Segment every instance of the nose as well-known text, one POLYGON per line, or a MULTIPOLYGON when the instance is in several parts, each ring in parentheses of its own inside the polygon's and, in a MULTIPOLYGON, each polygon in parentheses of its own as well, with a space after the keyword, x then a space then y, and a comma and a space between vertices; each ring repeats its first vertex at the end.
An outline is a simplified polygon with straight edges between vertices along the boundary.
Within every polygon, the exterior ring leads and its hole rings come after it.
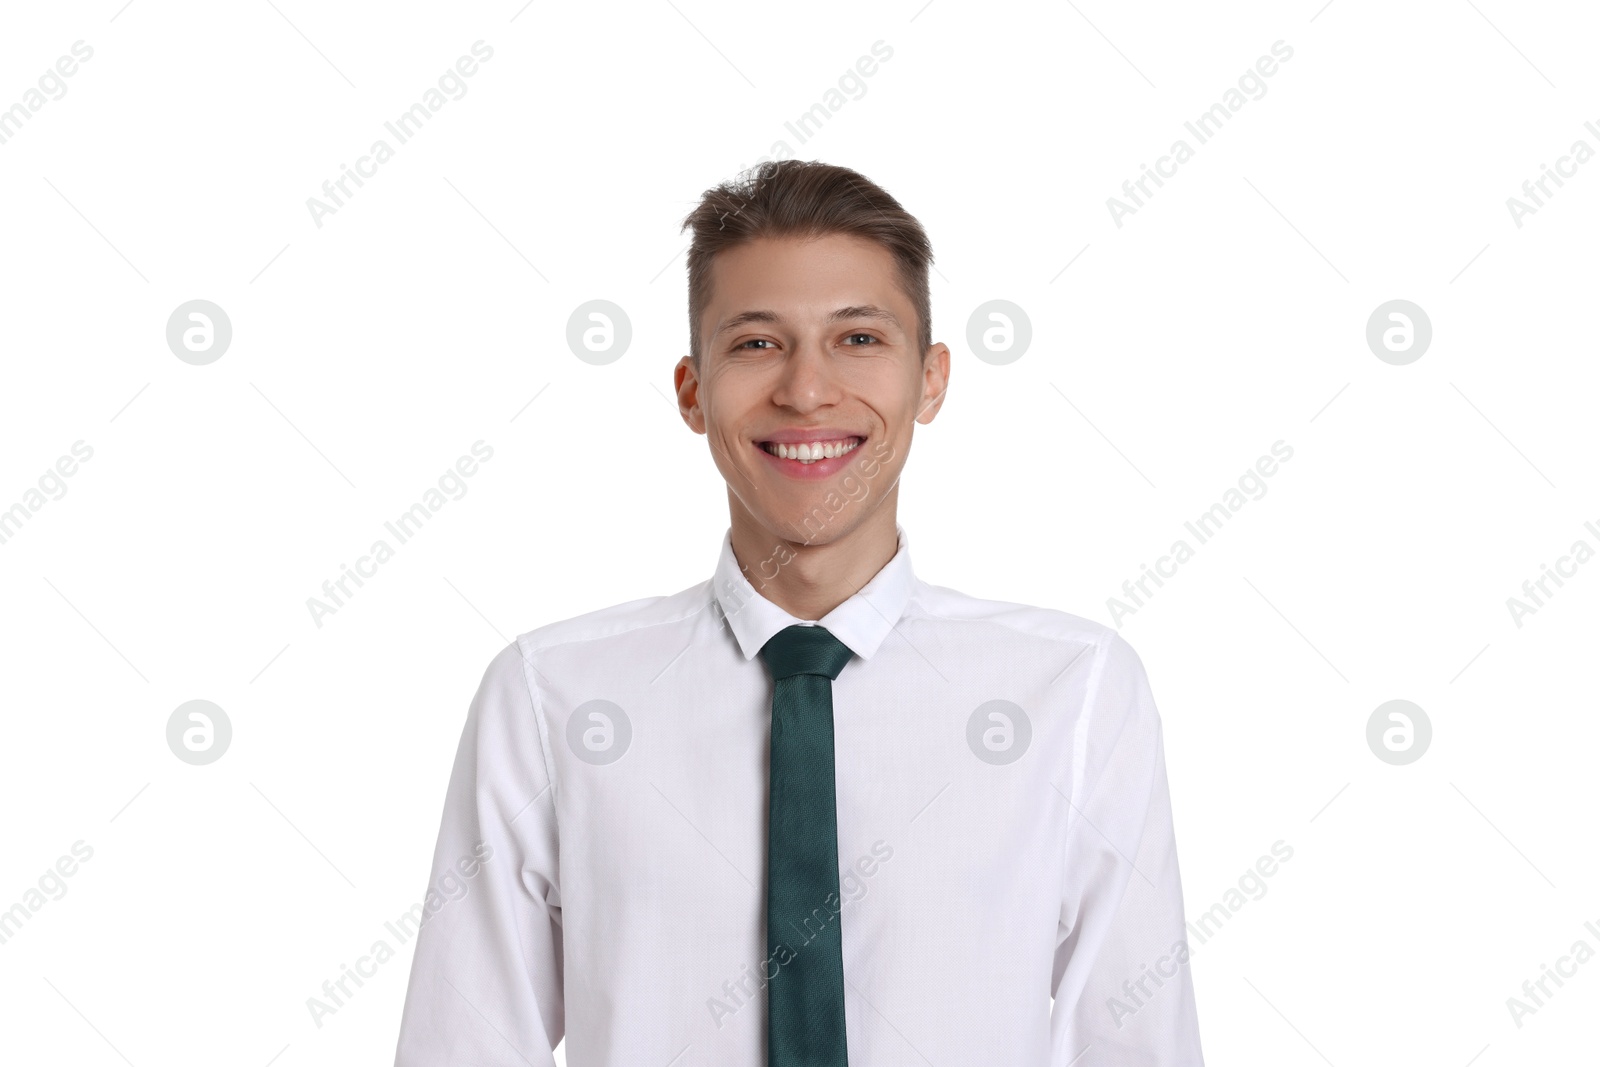
POLYGON ((832 358, 821 339, 810 339, 797 345, 786 357, 773 393, 773 402, 779 406, 801 411, 808 411, 837 402, 839 389, 832 358))

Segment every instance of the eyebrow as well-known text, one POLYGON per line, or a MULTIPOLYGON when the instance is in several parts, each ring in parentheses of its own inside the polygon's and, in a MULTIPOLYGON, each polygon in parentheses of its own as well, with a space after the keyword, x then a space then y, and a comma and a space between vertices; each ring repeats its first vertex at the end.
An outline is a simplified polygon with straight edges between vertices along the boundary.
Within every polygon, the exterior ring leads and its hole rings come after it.
MULTIPOLYGON (((876 319, 900 326, 898 318, 886 309, 873 305, 859 305, 840 308, 829 314, 827 321, 833 323, 853 319, 876 319)), ((733 316, 717 330, 718 334, 752 323, 776 324, 782 322, 782 317, 772 310, 755 309, 741 312, 733 316)))

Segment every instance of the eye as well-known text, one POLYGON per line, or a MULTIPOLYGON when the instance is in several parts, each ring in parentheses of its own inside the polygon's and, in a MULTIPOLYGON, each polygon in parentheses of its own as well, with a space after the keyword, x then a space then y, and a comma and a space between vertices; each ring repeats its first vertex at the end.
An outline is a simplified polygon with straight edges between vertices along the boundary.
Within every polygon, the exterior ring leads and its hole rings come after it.
POLYGON ((859 338, 864 338, 869 343, 874 344, 881 343, 878 338, 869 333, 861 332, 858 332, 847 335, 846 340, 849 341, 859 338))
POLYGON ((774 344, 769 339, 759 338, 754 338, 741 343, 736 348, 743 348, 748 345, 759 344, 769 345, 774 344))

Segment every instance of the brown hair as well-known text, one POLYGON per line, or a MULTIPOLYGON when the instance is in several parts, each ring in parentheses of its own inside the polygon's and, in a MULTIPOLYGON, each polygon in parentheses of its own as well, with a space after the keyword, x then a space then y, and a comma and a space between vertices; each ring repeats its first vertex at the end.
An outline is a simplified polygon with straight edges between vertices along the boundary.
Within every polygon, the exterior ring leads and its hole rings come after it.
POLYGON ((911 302, 918 320, 917 342, 921 359, 931 345, 931 308, 928 273, 933 256, 930 242, 920 222, 879 186, 852 169, 812 161, 784 160, 764 163, 704 193, 699 204, 685 219, 681 229, 692 229, 693 235, 687 258, 691 359, 698 368, 701 352, 700 319, 710 297, 712 259, 719 252, 754 238, 791 236, 814 237, 840 233, 872 240, 889 251, 896 261, 901 287, 911 302))

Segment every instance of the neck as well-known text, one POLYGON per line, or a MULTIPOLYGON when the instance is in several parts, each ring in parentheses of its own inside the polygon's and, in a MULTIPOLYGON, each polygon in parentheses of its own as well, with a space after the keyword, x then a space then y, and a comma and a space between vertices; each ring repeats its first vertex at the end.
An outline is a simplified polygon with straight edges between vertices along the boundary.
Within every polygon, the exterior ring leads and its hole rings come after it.
POLYGON ((745 509, 732 499, 731 545, 737 562, 755 591, 796 618, 808 621, 820 620, 866 585, 898 552, 895 500, 887 499, 856 527, 828 542, 792 541, 759 525, 745 509))

